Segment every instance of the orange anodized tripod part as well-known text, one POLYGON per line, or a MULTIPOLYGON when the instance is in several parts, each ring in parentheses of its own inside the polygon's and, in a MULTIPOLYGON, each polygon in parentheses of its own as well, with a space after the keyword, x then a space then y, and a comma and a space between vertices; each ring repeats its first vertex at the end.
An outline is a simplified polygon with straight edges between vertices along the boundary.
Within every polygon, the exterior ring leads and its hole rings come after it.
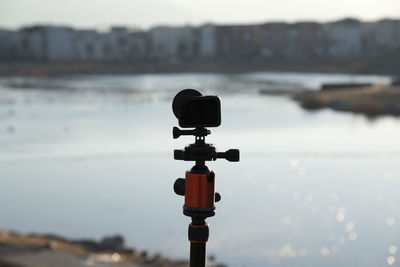
POLYGON ((198 209, 215 209, 215 173, 212 171, 208 174, 193 173, 187 170, 185 177, 185 206, 189 208, 198 209))

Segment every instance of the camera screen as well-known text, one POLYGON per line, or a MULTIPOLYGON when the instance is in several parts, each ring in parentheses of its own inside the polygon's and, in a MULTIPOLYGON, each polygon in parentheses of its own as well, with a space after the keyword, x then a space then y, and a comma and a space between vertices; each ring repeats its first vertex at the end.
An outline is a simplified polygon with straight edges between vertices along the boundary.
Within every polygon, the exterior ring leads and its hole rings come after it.
POLYGON ((220 101, 218 97, 214 96, 203 96, 201 97, 194 97, 187 99, 184 107, 181 111, 179 123, 181 127, 218 127, 221 123, 221 112, 220 101))

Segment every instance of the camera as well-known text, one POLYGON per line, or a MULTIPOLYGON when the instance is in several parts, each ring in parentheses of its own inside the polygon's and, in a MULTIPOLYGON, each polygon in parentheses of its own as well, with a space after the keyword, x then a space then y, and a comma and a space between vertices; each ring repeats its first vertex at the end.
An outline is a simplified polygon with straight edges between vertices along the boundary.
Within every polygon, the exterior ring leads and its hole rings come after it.
POLYGON ((221 122, 221 104, 220 100, 218 96, 204 96, 196 90, 192 89, 185 89, 178 93, 175 97, 172 104, 173 112, 178 120, 180 127, 185 128, 195 128, 216 127, 220 126, 221 122))

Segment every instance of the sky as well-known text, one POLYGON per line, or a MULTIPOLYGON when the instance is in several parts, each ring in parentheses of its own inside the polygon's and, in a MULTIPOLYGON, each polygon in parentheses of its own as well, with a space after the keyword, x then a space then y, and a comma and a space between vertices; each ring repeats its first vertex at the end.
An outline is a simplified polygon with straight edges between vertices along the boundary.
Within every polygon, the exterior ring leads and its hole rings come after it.
POLYGON ((288 22, 303 21, 318 21, 323 22, 335 20, 347 17, 352 17, 368 21, 380 19, 385 17, 400 18, 400 0, 248 0, 244 1, 226 0, 0 0, 0 27, 13 29, 34 24, 44 24, 65 25, 80 28, 107 28, 111 26, 121 26, 136 27, 145 29, 158 25, 199 25, 210 22, 220 24, 247 24, 274 21, 284 21, 288 22))

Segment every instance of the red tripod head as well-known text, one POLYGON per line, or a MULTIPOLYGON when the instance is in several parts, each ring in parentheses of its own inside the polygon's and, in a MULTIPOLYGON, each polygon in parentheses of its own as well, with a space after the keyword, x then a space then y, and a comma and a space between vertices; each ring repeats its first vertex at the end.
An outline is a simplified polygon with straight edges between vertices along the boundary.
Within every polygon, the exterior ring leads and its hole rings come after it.
POLYGON ((214 161, 218 158, 223 158, 235 162, 239 161, 239 150, 235 149, 231 149, 224 152, 217 152, 214 146, 205 142, 205 137, 211 133, 206 127, 217 127, 221 124, 220 101, 217 96, 202 96, 201 93, 193 89, 187 89, 178 93, 173 101, 173 112, 178 119, 181 127, 196 127, 191 130, 182 130, 176 127, 173 128, 173 135, 174 139, 178 138, 183 135, 191 135, 195 136, 195 143, 186 146, 184 150, 174 150, 174 160, 195 161, 195 166, 190 170, 186 172, 185 179, 181 178, 177 179, 174 185, 174 192, 185 197, 184 214, 188 216, 204 217, 205 218, 215 215, 215 207, 214 203, 219 201, 221 198, 219 194, 215 192, 215 173, 209 170, 205 164, 206 161, 214 161))

